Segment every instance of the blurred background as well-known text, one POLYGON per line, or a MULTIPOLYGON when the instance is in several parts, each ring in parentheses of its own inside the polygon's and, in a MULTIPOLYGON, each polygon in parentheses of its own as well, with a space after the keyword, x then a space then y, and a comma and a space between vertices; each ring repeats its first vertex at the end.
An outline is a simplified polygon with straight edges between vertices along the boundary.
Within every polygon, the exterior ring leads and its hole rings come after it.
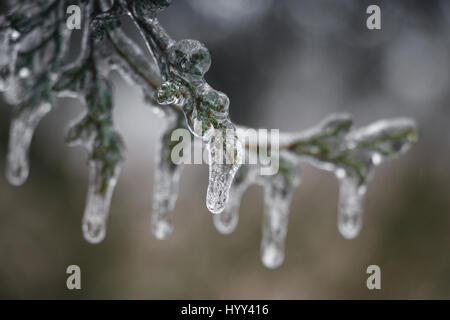
MULTIPOLYGON (((204 42, 210 50, 213 62, 206 78, 214 88, 227 93, 231 101, 231 117, 234 123, 256 127, 277 128, 283 131, 299 131, 314 125, 332 112, 352 113, 357 127, 384 118, 405 116, 417 119, 421 133, 421 141, 404 156, 378 168, 366 195, 364 224, 361 234, 354 240, 345 240, 337 231, 336 220, 338 185, 335 176, 307 165, 302 166, 302 184, 296 191, 292 202, 284 265, 274 270, 265 269, 259 259, 263 203, 262 189, 251 187, 243 197, 239 225, 233 234, 225 236, 215 231, 205 200, 208 173, 205 165, 187 167, 182 175, 179 196, 174 215, 174 234, 162 242, 152 236, 150 227, 154 148, 164 123, 142 101, 139 91, 114 75, 116 109, 115 121, 127 145, 128 153, 112 202, 106 239, 99 245, 88 244, 82 237, 81 222, 87 186, 86 152, 65 146, 64 139, 69 124, 84 112, 78 101, 65 99, 42 121, 36 132, 30 152, 31 171, 27 184, 18 188, 8 184, 4 176, 0 175, 0 298, 133 299, 444 299, 450 298, 450 40, 450 1, 272 0, 173 0, 173 5, 159 15, 161 22, 175 39, 192 38, 204 42), (72 264, 80 265, 82 290, 69 291, 66 287, 66 267, 72 264), (381 267, 381 290, 368 290, 366 269, 371 263, 381 267), (366 9, 372 3, 381 7, 381 30, 368 30, 366 9)), ((0 168, 4 169, 11 109, 0 99, 0 168)))

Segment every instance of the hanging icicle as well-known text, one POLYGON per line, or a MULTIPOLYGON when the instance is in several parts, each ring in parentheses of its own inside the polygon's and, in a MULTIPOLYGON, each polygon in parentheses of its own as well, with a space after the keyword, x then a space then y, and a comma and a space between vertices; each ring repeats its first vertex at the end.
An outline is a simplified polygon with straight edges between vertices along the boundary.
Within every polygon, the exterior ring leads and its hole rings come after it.
POLYGON ((229 100, 226 95, 210 87, 205 81, 203 77, 210 67, 211 61, 208 50, 200 42, 193 40, 182 40, 175 43, 168 49, 169 79, 158 88, 157 97, 158 103, 166 105, 174 104, 181 105, 186 118, 187 125, 192 134, 206 142, 206 146, 209 153, 209 180, 206 199, 206 206, 213 213, 218 214, 225 209, 230 187, 234 177, 242 162, 243 156, 243 149, 237 137, 235 129, 228 116, 229 100))
POLYGON ((178 195, 178 187, 181 173, 183 169, 183 164, 174 164, 171 157, 173 143, 171 139, 172 132, 179 126, 177 119, 168 120, 168 126, 156 148, 154 177, 153 190, 152 230, 155 237, 162 240, 168 237, 173 232, 172 219, 172 214, 178 195))
POLYGON ((32 137, 37 126, 40 121, 51 109, 51 104, 43 102, 34 108, 25 108, 17 110, 15 113, 16 114, 11 121, 6 166, 6 176, 8 180, 12 185, 19 186, 23 184, 27 180, 29 172, 29 165, 28 152, 32 137))
POLYGON ((255 167, 251 166, 243 165, 238 171, 230 188, 229 197, 226 207, 224 211, 218 214, 213 215, 214 223, 215 226, 218 231, 223 234, 228 234, 232 233, 235 229, 238 223, 239 217, 239 211, 241 199, 244 193, 250 185, 254 183, 256 177, 257 171, 255 167))
POLYGON ((263 184, 264 192, 264 209, 263 226, 261 246, 261 257, 263 264, 267 267, 273 269, 283 264, 284 258, 285 238, 287 233, 289 212, 289 208, 293 193, 295 189, 300 183, 299 174, 297 168, 299 163, 285 162, 282 167, 284 169, 276 175, 271 177, 263 184))

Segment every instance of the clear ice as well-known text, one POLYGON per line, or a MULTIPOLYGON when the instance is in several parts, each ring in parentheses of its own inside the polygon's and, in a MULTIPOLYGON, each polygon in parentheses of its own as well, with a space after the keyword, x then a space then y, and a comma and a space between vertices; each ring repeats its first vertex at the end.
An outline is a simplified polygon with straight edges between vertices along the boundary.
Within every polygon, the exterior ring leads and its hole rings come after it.
POLYGON ((418 140, 418 132, 415 122, 409 119, 397 119, 381 120, 367 126, 352 131, 347 134, 345 141, 347 150, 353 151, 350 158, 364 164, 359 166, 359 172, 345 168, 339 168, 335 169, 335 173, 340 182, 339 187, 338 222, 338 229, 344 238, 349 239, 355 238, 360 232, 362 226, 363 214, 363 202, 367 189, 367 185, 370 181, 374 173, 374 168, 382 163, 383 161, 395 158, 407 151, 418 140))
POLYGON ((210 212, 217 214, 221 213, 226 207, 229 196, 229 191, 235 175, 242 163, 243 155, 243 150, 239 140, 235 135, 228 135, 225 143, 215 135, 207 145, 209 153, 209 180, 206 198, 206 205, 210 212), (226 147, 227 145, 231 145, 231 147, 226 147))
MULTIPOLYGON (((172 221, 173 211, 178 195, 178 187, 183 165, 177 165, 172 162, 170 157, 171 153, 170 142, 170 135, 172 130, 168 130, 163 136, 156 150, 154 177, 153 190, 153 202, 152 225, 152 231, 154 236, 158 239, 166 239, 173 231, 172 221)), ((172 124, 168 126, 173 129, 177 127, 172 124)))
POLYGON ((241 199, 244 193, 250 185, 254 180, 256 176, 256 171, 253 167, 245 166, 245 165, 240 168, 236 174, 232 184, 230 188, 228 200, 225 209, 221 213, 213 215, 213 219, 215 227, 220 233, 225 234, 229 234, 233 232, 237 226, 239 218, 239 211, 241 199))
POLYGON ((86 204, 82 224, 82 229, 84 237, 87 241, 93 244, 96 244, 100 242, 105 238, 106 232, 106 223, 109 211, 111 199, 117 180, 120 171, 120 167, 116 166, 111 177, 105 177, 103 172, 104 168, 104 163, 101 161, 89 160, 89 180, 86 204))
POLYGON ((240 168, 231 186, 228 204, 223 212, 214 216, 214 223, 217 230, 224 234, 229 234, 235 229, 239 218, 239 203, 244 192, 252 184, 262 185, 264 192, 264 207, 263 238, 261 244, 261 258, 264 265, 269 268, 275 268, 282 264, 284 257, 284 245, 287 229, 290 203, 293 191, 300 182, 298 163, 307 162, 323 170, 334 172, 339 181, 338 219, 338 229, 344 238, 351 239, 358 235, 362 227, 363 203, 369 181, 373 175, 375 167, 386 160, 394 158, 406 152, 418 139, 418 133, 415 122, 409 119, 398 119, 382 120, 365 127, 351 130, 352 119, 345 113, 328 117, 317 126, 303 132, 280 135, 280 144, 284 146, 280 151, 280 172, 273 176, 258 176, 258 166, 246 165, 240 168))
POLYGON ((353 239, 358 235, 362 227, 363 199, 366 192, 366 186, 360 184, 358 177, 351 174, 339 178, 339 187, 338 220, 338 229, 342 236, 347 239, 353 239))
POLYGON ((220 213, 225 209, 232 181, 242 162, 243 148, 236 135, 236 131, 229 118, 228 112, 229 108, 229 99, 225 94, 214 89, 206 83, 203 77, 211 65, 211 60, 209 52, 203 44, 196 40, 184 39, 170 45, 168 52, 169 73, 168 80, 159 87, 156 96, 157 102, 164 105, 173 104, 181 104, 186 120, 186 124, 193 135, 205 141, 209 156, 209 180, 206 198, 206 207, 214 214, 220 213))
POLYGON ((49 103, 42 103, 33 108, 28 108, 18 111, 11 121, 7 156, 6 167, 6 176, 8 180, 12 185, 19 186, 23 184, 27 179, 29 172, 29 163, 28 154, 29 148, 35 129, 42 118, 50 111, 51 107, 49 103))
POLYGON ((15 14, 19 14, 19 18, 27 21, 16 21, 17 16, 0 16, 0 72, 0 91, 5 91, 4 97, 10 104, 14 105, 13 117, 11 121, 6 168, 6 176, 9 182, 14 185, 20 185, 25 182, 29 174, 28 151, 35 129, 42 118, 50 111, 52 98, 49 89, 58 76, 53 72, 57 69, 59 60, 65 52, 69 35, 67 31, 62 31, 59 37, 53 37, 53 33, 57 31, 58 27, 55 21, 58 17, 57 10, 61 15, 63 7, 60 3, 55 9, 48 12, 45 21, 38 25, 33 25, 33 17, 42 14, 41 10, 50 4, 50 1, 43 1, 40 6, 33 5, 32 2, 23 2, 15 7, 15 14), (20 29, 16 30, 12 27, 15 23, 20 29), (34 28, 28 28, 27 23, 31 24, 34 28))
POLYGON ((289 165, 292 170, 296 172, 296 176, 291 177, 280 172, 263 183, 264 193, 264 210, 261 249, 261 260, 266 267, 271 269, 276 268, 282 264, 284 260, 284 256, 285 240, 288 226, 289 208, 292 196, 295 189, 300 183, 299 173, 296 169, 297 164, 293 163, 289 165))

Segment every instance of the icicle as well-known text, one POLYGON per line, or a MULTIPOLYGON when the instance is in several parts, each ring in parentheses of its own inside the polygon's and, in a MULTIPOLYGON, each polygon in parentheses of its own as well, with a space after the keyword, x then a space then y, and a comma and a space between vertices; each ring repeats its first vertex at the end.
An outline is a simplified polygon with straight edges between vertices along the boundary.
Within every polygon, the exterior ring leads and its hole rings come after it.
POLYGON ((185 116, 187 126, 194 136, 198 137, 205 141, 209 156, 209 181, 206 199, 207 208, 213 213, 218 214, 225 209, 230 187, 233 179, 242 162, 243 149, 236 135, 236 131, 229 118, 229 99, 225 94, 214 89, 206 83, 203 77, 211 65, 211 58, 208 50, 201 42, 194 40, 184 39, 172 44, 169 48, 167 60, 169 64, 169 70, 168 79, 157 89, 156 100, 159 104, 165 105, 177 103, 182 106, 182 110, 185 116), (226 138, 226 147, 222 142, 222 138, 226 138))
MULTIPOLYGON (((339 177, 340 182, 339 191, 338 218, 338 229, 344 238, 349 239, 355 238, 360 232, 362 226, 363 204, 364 196, 366 192, 366 185, 360 183, 359 177, 354 174, 346 173, 339 177)), ((337 170, 343 170, 342 168, 337 170)))
POLYGON ((285 239, 287 232, 289 209, 291 199, 295 185, 290 184, 283 176, 279 175, 264 185, 264 211, 263 226, 261 248, 261 258, 264 265, 268 268, 273 269, 278 267, 284 262, 284 255, 285 239))
POLYGON ((50 111, 51 107, 50 103, 42 103, 35 108, 25 108, 22 110, 18 111, 17 115, 12 119, 11 123, 6 168, 6 176, 10 184, 18 186, 23 184, 27 179, 29 172, 28 150, 36 127, 41 119, 50 111))
POLYGON ((112 123, 112 111, 113 105, 111 87, 107 80, 102 78, 101 79, 98 74, 94 76, 98 79, 94 84, 88 81, 89 87, 84 88, 83 92, 85 95, 84 101, 88 110, 83 117, 71 127, 66 138, 70 146, 80 146, 86 149, 89 154, 89 182, 87 194, 86 205, 82 225, 83 235, 87 241, 94 244, 102 241, 106 234, 106 222, 109 210, 112 195, 120 170, 120 164, 124 158, 125 150, 122 138, 118 133, 113 130, 112 123))
POLYGON ((173 211, 178 195, 178 189, 179 181, 183 166, 174 164, 170 159, 170 154, 171 150, 163 136, 162 143, 159 144, 156 154, 153 190, 153 202, 152 225, 152 232, 157 239, 166 239, 173 231, 172 221, 173 211))
POLYGON ((217 214, 222 212, 225 208, 227 202, 232 181, 242 162, 243 156, 243 148, 233 131, 233 135, 227 134, 226 143, 226 148, 221 139, 216 133, 207 145, 207 148, 209 152, 209 177, 206 201, 206 205, 210 212, 217 214))
POLYGON ((236 175, 230 189, 228 201, 224 211, 218 214, 213 215, 213 219, 215 227, 220 233, 224 234, 228 234, 232 233, 235 229, 237 225, 239 218, 239 209, 242 196, 253 180, 255 171, 247 166, 245 166, 240 168, 236 174, 236 175))
POLYGON ((417 127, 414 121, 400 118, 400 119, 381 120, 369 125, 350 132, 346 137, 346 149, 352 152, 348 156, 352 163, 358 164, 356 168, 350 169, 336 168, 335 173, 340 182, 338 212, 338 228, 341 234, 347 239, 353 239, 358 235, 362 227, 363 204, 368 182, 371 180, 375 167, 386 161, 406 152, 418 139, 418 134, 417 127), (358 173, 355 170, 357 167, 358 173))
POLYGON ((213 219, 215 227, 220 233, 224 234, 228 234, 232 233, 235 229, 237 225, 239 218, 239 210, 241 198, 246 188, 235 187, 231 186, 228 201, 226 207, 224 211, 218 214, 213 215, 213 219))
POLYGON ((108 216, 111 199, 117 180, 120 171, 120 167, 116 166, 113 171, 113 174, 109 177, 104 175, 104 163, 101 161, 90 160, 89 165, 89 183, 87 195, 86 205, 84 213, 82 227, 84 238, 89 242, 93 244, 99 243, 105 238, 106 232, 106 221, 108 216))
POLYGON ((49 113, 51 106, 52 94, 49 90, 58 77, 60 59, 64 55, 69 34, 67 28, 61 28, 61 32, 56 36, 51 36, 58 27, 56 10, 61 16, 66 12, 62 2, 57 9, 49 11, 45 20, 36 25, 31 22, 31 29, 27 31, 29 20, 32 20, 32 15, 37 14, 46 5, 34 6, 30 2, 17 11, 18 16, 12 15, 11 21, 18 19, 15 24, 22 33, 9 27, 0 31, 0 90, 7 90, 4 96, 6 101, 16 106, 15 114, 11 122, 6 168, 6 177, 12 185, 22 185, 29 175, 28 150, 36 127, 45 114, 49 113))
POLYGON ((178 194, 178 189, 179 179, 183 166, 176 166, 172 168, 162 167, 158 167, 155 172, 155 179, 153 196, 152 230, 155 237, 162 240, 167 238, 173 232, 172 219, 172 215, 178 194))
POLYGON ((100 132, 91 132, 91 126, 83 120, 80 123, 71 129, 70 145, 80 145, 87 149, 90 153, 89 168, 89 182, 86 203, 82 225, 83 235, 88 242, 95 244, 101 242, 104 238, 106 234, 106 225, 111 199, 120 171, 120 164, 123 159, 125 150, 124 149, 122 138, 108 126, 104 126, 100 132))

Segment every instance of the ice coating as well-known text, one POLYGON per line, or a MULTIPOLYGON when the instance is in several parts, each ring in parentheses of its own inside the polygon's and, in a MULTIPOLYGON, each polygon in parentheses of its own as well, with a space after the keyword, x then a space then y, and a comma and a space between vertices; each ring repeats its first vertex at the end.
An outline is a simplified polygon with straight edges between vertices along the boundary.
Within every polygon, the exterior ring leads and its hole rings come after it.
POLYGON ((339 189, 338 220, 338 228, 341 234, 347 239, 353 239, 358 235, 362 227, 363 205, 364 198, 367 190, 367 186, 373 176, 375 167, 381 164, 385 161, 399 156, 407 151, 418 139, 418 132, 415 122, 409 119, 391 119, 387 120, 381 120, 367 126, 351 131, 346 137, 347 148, 354 151, 349 158, 356 163, 360 163, 358 171, 353 168, 338 168, 334 171, 340 182, 339 189))
POLYGON ((68 34, 67 30, 61 32, 57 38, 52 36, 59 31, 59 26, 53 22, 64 12, 61 3, 48 13, 45 21, 38 25, 28 28, 27 23, 33 24, 33 19, 40 14, 45 6, 50 5, 49 1, 38 6, 32 6, 32 2, 23 3, 16 8, 16 14, 27 21, 18 22, 17 17, 7 16, 0 16, 0 90, 5 90, 5 99, 15 107, 11 122, 6 167, 6 176, 9 182, 14 185, 20 185, 25 182, 29 174, 28 151, 34 132, 39 122, 51 110, 52 96, 49 89, 58 77, 57 69, 59 65, 59 60, 64 54, 67 47, 68 34), (16 30, 13 24, 17 24, 20 31, 16 30), (25 12, 27 17, 21 15, 25 12))
POLYGON ((409 150, 413 144, 417 143, 419 136, 417 125, 414 120, 406 118, 396 118, 377 121, 365 127, 359 128, 349 133, 346 137, 346 141, 348 148, 355 148, 364 150, 374 165, 380 165, 383 161, 395 158, 409 150))
POLYGON ((82 225, 83 234, 86 240, 91 243, 98 243, 102 241, 106 234, 106 223, 109 211, 112 196, 120 171, 120 163, 123 159, 124 152, 121 137, 108 126, 102 129, 104 131, 97 131, 88 124, 86 129, 73 130, 79 135, 73 135, 71 143, 73 146, 78 145, 84 147, 89 153, 89 177, 86 204, 82 225))
POLYGON ((159 72, 163 80, 167 80, 169 77, 169 68, 167 60, 167 54, 168 48, 172 46, 175 42, 160 24, 156 17, 156 13, 170 5, 171 0, 158 0, 146 1, 138 0, 136 1, 130 1, 124 5, 128 15, 135 25, 144 40, 146 46, 153 59, 154 63, 158 66, 159 72))
MULTIPOLYGON (((166 0, 113 1, 104 0, 97 2, 78 2, 84 9, 83 15, 94 19, 84 19, 83 36, 80 55, 71 68, 61 68, 68 31, 65 22, 66 1, 45 0, 41 1, 23 1, 14 5, 15 11, 11 16, 0 16, 0 89, 7 89, 5 96, 11 104, 20 105, 11 126, 10 149, 7 163, 8 179, 14 184, 22 183, 28 174, 27 151, 35 126, 53 100, 53 93, 80 98, 88 109, 85 115, 69 132, 69 144, 84 146, 89 152, 89 182, 87 202, 83 223, 83 232, 88 241, 96 244, 105 237, 107 217, 112 193, 120 170, 119 163, 122 159, 121 141, 112 129, 112 114, 111 91, 109 87, 96 88, 111 70, 118 69, 125 78, 141 88, 147 101, 172 106, 155 108, 165 116, 184 116, 186 125, 194 135, 203 139, 209 152, 210 161, 207 206, 213 213, 215 227, 222 233, 231 233, 237 225, 240 200, 246 188, 252 184, 262 185, 265 193, 265 207, 261 256, 265 265, 270 268, 278 267, 284 259, 284 239, 286 235, 290 201, 299 175, 291 160, 306 161, 321 169, 334 172, 339 180, 338 228, 345 238, 354 238, 361 228, 363 199, 369 182, 376 166, 405 152, 419 139, 415 122, 408 119, 382 120, 362 128, 351 130, 352 121, 349 115, 332 115, 312 129, 296 133, 281 135, 280 174, 269 177, 257 177, 256 170, 239 170, 242 147, 236 141, 236 132, 229 118, 229 99, 225 94, 211 87, 203 78, 212 63, 207 47, 198 41, 189 39, 173 41, 158 21, 155 13, 171 4, 166 0), (148 59, 135 42, 119 28, 121 14, 127 14, 135 24, 154 59, 148 59), (231 136, 228 144, 219 144, 219 137, 231 136), (67 71, 60 77, 61 70, 67 71)), ((158 238, 165 238, 172 230, 171 215, 176 199, 181 166, 175 166, 166 160, 170 144, 162 144, 156 163, 154 193, 153 231, 158 238)))
POLYGON ((239 189, 232 186, 229 193, 229 198, 225 210, 218 214, 213 215, 213 221, 216 228, 220 233, 225 234, 229 234, 233 232, 236 228, 238 223, 239 217, 239 211, 240 203, 243 192, 239 189))
POLYGON ((218 214, 224 210, 228 199, 229 192, 234 176, 242 163, 243 148, 237 137, 235 128, 230 121, 228 113, 229 105, 229 99, 225 94, 212 88, 206 82, 203 77, 210 67, 211 61, 209 52, 203 44, 196 40, 184 39, 175 43, 168 48, 169 78, 158 89, 156 96, 157 102, 163 105, 176 104, 181 106, 186 119, 186 123, 191 133, 205 141, 209 156, 209 180, 206 198, 206 206, 213 213, 218 214))
POLYGON ((27 179, 29 172, 29 161, 28 156, 29 148, 35 129, 42 118, 50 111, 51 107, 49 103, 42 103, 34 108, 26 108, 17 112, 11 122, 7 155, 6 166, 6 177, 11 184, 17 186, 22 185, 27 179))
POLYGON ((125 152, 122 139, 119 134, 114 131, 112 125, 112 101, 110 87, 106 82, 97 81, 95 85, 88 92, 86 99, 88 112, 78 123, 70 129, 67 141, 74 146, 79 145, 86 149, 89 154, 89 181, 85 212, 83 219, 83 233, 86 240, 92 243, 98 243, 104 239, 106 232, 106 222, 108 215, 112 194, 120 171, 120 164, 124 157, 125 152))
MULTIPOLYGON (((100 68, 107 71, 118 70, 123 78, 129 83, 133 85, 138 85, 146 99, 153 101, 153 97, 152 93, 155 91, 154 87, 160 80, 160 76, 159 71, 156 65, 150 61, 145 56, 140 47, 130 40, 126 34, 118 28, 109 33, 109 38, 97 44, 97 49, 98 59, 101 64, 100 68), (153 79, 153 85, 149 83, 149 79, 153 79)), ((157 107, 154 103, 152 106, 157 107)))
POLYGON ((105 238, 106 232, 106 225, 111 199, 117 180, 120 171, 120 167, 116 166, 113 173, 110 177, 105 177, 102 171, 104 170, 104 162, 92 160, 89 163, 89 178, 86 204, 82 224, 83 237, 89 242, 93 244, 96 244, 100 242, 105 238))
POLYGON ((302 132, 282 135, 280 143, 282 147, 280 155, 280 171, 283 175, 267 176, 258 176, 258 166, 244 165, 239 171, 231 188, 228 204, 222 213, 214 216, 214 223, 218 231, 225 234, 231 233, 235 228, 238 221, 239 203, 243 193, 250 185, 255 184, 261 185, 264 189, 265 199, 265 208, 263 228, 263 238, 261 246, 261 258, 265 266, 269 268, 275 268, 282 264, 284 257, 284 241, 286 234, 290 203, 293 190, 299 183, 299 174, 296 163, 308 162, 321 169, 333 172, 339 180, 338 221, 338 231, 347 239, 352 239, 358 235, 362 227, 364 198, 367 190, 367 186, 373 176, 375 167, 386 160, 394 158, 406 152, 418 140, 418 132, 415 122, 409 119, 397 119, 381 120, 367 126, 351 130, 352 119, 346 114, 330 115, 317 126, 302 132))
POLYGON ((19 32, 11 28, 5 28, 4 30, 0 30, 0 91, 5 91, 11 86, 11 82, 15 72, 16 60, 17 60, 18 46, 14 43, 20 36, 19 32))
POLYGON ((226 139, 226 143, 222 143, 222 139, 218 139, 216 134, 207 145, 207 148, 209 152, 209 178, 206 199, 206 205, 210 212, 217 214, 221 213, 225 209, 229 195, 231 185, 235 175, 243 161, 243 148, 238 138, 234 135, 227 135, 226 139))
POLYGON ((86 114, 69 130, 67 140, 70 146, 82 146, 89 154, 89 177, 86 204, 82 224, 83 235, 87 241, 94 244, 100 242, 105 238, 106 232, 106 223, 109 212, 110 204, 112 196, 120 171, 120 164, 124 157, 125 152, 121 136, 113 130, 111 114, 113 104, 109 86, 107 81, 103 79, 103 81, 97 81, 95 86, 88 88, 85 99, 87 110, 86 114))
MULTIPOLYGON (((266 267, 271 269, 279 267, 284 262, 284 256, 285 240, 287 232, 289 212, 289 208, 293 192, 300 182, 296 176, 295 181, 289 181, 289 177, 281 173, 270 179, 263 185, 264 189, 264 206, 263 225, 261 247, 261 260, 266 267)), ((293 168, 297 165, 292 164, 293 168)))
POLYGON ((225 234, 229 234, 233 232, 237 226, 239 218, 239 211, 241 199, 244 193, 247 189, 254 181, 256 174, 256 169, 253 167, 243 165, 237 172, 230 188, 228 200, 226 205, 225 210, 218 214, 213 215, 213 219, 215 227, 220 233, 225 234))
POLYGON ((338 229, 342 236, 347 239, 354 239, 359 233, 362 226, 363 204, 364 196, 366 192, 366 188, 365 184, 360 184, 358 177, 351 174, 349 174, 339 178, 339 192, 338 215, 338 229))
POLYGON ((178 195, 178 187, 180 175, 183 167, 178 165, 174 168, 169 168, 162 166, 159 164, 155 173, 153 197, 152 229, 153 235, 158 239, 165 239, 173 232, 172 219, 172 214, 178 195))
POLYGON ((106 234, 106 224, 112 196, 120 171, 120 162, 122 161, 124 152, 121 139, 119 135, 108 127, 104 127, 103 131, 96 131, 94 127, 86 122, 88 118, 83 118, 79 123, 71 129, 70 144, 73 146, 80 146, 86 149, 89 153, 89 177, 86 204, 82 224, 83 235, 87 241, 94 244, 102 241, 106 234))
POLYGON ((380 165, 383 161, 395 158, 404 153, 418 140, 418 133, 417 126, 413 120, 404 118, 381 120, 364 127, 350 130, 351 120, 347 115, 331 115, 317 126, 302 133, 285 135, 281 138, 288 147, 288 153, 302 161, 306 161, 321 169, 334 172, 340 183, 338 214, 338 229, 345 238, 351 239, 357 236, 362 226, 363 202, 367 187, 374 173, 374 167, 380 165))
POLYGON ((183 167, 183 165, 174 164, 171 160, 170 135, 173 129, 176 128, 176 123, 171 123, 169 128, 163 136, 157 147, 155 161, 153 192, 152 233, 158 239, 165 239, 173 232, 172 219, 172 214, 178 195, 178 189, 180 177, 183 167))
POLYGON ((146 16, 150 18, 151 18, 155 17, 156 13, 161 10, 165 9, 167 7, 171 4, 172 0, 150 0, 152 1, 144 0, 136 0, 138 1, 133 1, 134 9, 138 15, 142 16, 146 16))
POLYGON ((106 223, 112 195, 120 170, 120 164, 124 157, 125 152, 122 139, 113 129, 113 102, 111 85, 105 76, 108 70, 101 72, 90 64, 101 57, 90 50, 90 54, 85 55, 66 68, 56 89, 59 95, 77 98, 82 102, 86 109, 85 114, 70 127, 65 141, 71 146, 80 146, 89 152, 89 181, 85 212, 83 219, 83 234, 86 240, 91 243, 98 243, 103 240, 106 234, 106 223))
POLYGON ((190 83, 199 80, 199 82, 209 69, 211 65, 211 58, 208 49, 203 44, 196 40, 184 39, 175 43, 174 45, 170 47, 168 54, 168 61, 170 64, 170 71, 176 73, 190 83))
POLYGON ((206 141, 211 138, 213 129, 222 130, 233 128, 228 116, 229 100, 225 94, 212 88, 204 79, 204 74, 208 71, 211 61, 209 52, 203 44, 195 40, 185 39, 177 42, 169 48, 168 53, 169 71, 170 69, 169 79, 159 87, 157 94, 157 102, 164 105, 173 104, 177 104, 181 106, 186 118, 186 122, 192 134, 206 141))

